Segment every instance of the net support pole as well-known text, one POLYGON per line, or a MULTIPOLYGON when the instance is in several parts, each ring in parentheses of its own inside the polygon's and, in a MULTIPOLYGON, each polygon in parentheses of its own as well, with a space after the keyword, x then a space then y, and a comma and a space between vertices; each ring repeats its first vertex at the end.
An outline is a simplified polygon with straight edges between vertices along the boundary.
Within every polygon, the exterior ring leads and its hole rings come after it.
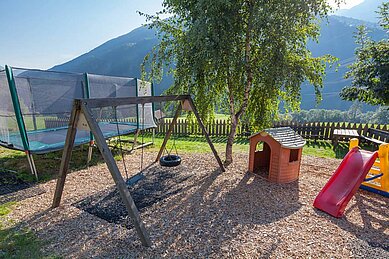
POLYGON ((14 110, 16 118, 16 120, 19 130, 24 150, 27 151, 29 150, 29 144, 27 134, 23 117, 20 106, 20 104, 16 87, 16 85, 13 74, 12 68, 6 65, 5 67, 7 79, 11 97, 14 110))
POLYGON ((93 146, 94 142, 92 139, 89 143, 88 150, 87 163, 87 167, 89 167, 89 165, 92 159, 93 150, 93 146))
POLYGON ((153 145, 155 142, 155 130, 156 132, 155 128, 152 128, 152 140, 151 144, 153 145))
POLYGON ((28 162, 30 167, 31 173, 35 175, 36 180, 38 180, 38 176, 37 171, 34 160, 32 154, 28 151, 26 151, 26 154, 28 162))
POLYGON ((13 73, 12 68, 6 65, 5 67, 7 79, 11 97, 14 110, 16 118, 16 120, 20 135, 23 147, 25 152, 27 156, 27 158, 31 171, 31 173, 35 175, 36 179, 38 179, 37 172, 33 158, 30 152, 29 145, 28 137, 20 105, 19 99, 16 87, 16 85, 13 73))
POLYGON ((140 130, 141 129, 137 128, 136 132, 135 132, 133 141, 132 145, 132 149, 131 149, 132 151, 136 149, 137 148, 138 138, 140 131, 140 130))
MULTIPOLYGON (((84 73, 83 78, 84 76, 84 98, 89 99, 90 97, 90 87, 88 73, 84 73)), ((90 139, 88 149, 87 163, 87 167, 89 167, 90 162, 92 159, 93 149, 94 141, 92 132, 90 132, 90 139)))
POLYGON ((125 182, 118 168, 114 158, 106 142, 102 132, 97 123, 93 117, 91 110, 87 107, 87 103, 81 103, 81 110, 84 115, 86 119, 90 129, 94 136, 95 141, 107 165, 109 170, 118 190, 121 197, 126 207, 128 213, 134 225, 140 239, 143 245, 147 247, 151 246, 151 241, 148 233, 141 219, 137 208, 133 200, 125 182))

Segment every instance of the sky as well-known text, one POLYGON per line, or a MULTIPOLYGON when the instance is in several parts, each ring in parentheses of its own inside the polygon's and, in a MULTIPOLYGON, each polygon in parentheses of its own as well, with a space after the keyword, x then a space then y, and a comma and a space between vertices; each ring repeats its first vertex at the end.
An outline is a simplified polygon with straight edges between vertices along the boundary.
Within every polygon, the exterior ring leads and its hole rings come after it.
MULTIPOLYGON (((162 9, 162 0, 0 0, 0 65, 9 65, 18 67, 47 69, 55 65, 63 63, 89 51, 107 41, 111 39, 127 33, 145 23, 145 19, 139 15, 136 11, 152 14, 162 9)), ((364 0, 346 0, 347 5, 342 5, 342 8, 350 8, 364 0)))
MULTIPOLYGON (((365 0, 345 0, 345 2, 340 5, 340 9, 348 9, 363 2, 365 0)), ((332 6, 336 6, 335 1, 336 0, 330 0, 328 1, 332 6)))

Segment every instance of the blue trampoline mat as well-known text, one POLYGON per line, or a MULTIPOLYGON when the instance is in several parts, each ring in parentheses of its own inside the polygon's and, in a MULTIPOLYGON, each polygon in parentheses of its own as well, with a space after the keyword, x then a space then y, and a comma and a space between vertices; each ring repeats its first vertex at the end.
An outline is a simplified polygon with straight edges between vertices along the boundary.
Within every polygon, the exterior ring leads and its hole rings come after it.
MULTIPOLYGON (((29 131, 27 133, 29 143, 30 151, 37 154, 42 154, 63 149, 64 148, 67 132, 68 127, 58 127, 60 128, 45 129, 41 130, 29 131)), ((138 128, 136 123, 112 122, 100 122, 99 126, 103 134, 106 139, 120 135, 123 135, 135 132, 138 128), (118 127, 119 129, 119 135, 118 132, 118 127)), ((78 145, 89 143, 90 139, 90 132, 83 130, 77 130, 77 133, 75 141, 75 146, 78 145)), ((14 134, 10 136, 10 141, 12 144, 12 148, 23 151, 24 149, 21 143, 20 134, 14 134)), ((150 128, 154 125, 145 125, 141 128, 145 129, 150 128)))

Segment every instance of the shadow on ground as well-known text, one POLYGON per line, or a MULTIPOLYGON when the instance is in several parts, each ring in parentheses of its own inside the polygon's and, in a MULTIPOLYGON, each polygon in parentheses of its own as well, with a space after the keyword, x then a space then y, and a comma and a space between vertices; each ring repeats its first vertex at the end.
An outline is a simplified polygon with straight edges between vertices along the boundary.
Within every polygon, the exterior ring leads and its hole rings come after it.
POLYGON ((37 186, 33 184, 24 181, 16 177, 14 173, 5 170, 0 173, 0 205, 9 202, 16 202, 45 193, 45 191, 37 186))
MULTIPOLYGON (((178 173, 171 170, 166 170, 155 167, 151 167, 148 171, 144 173, 142 179, 128 187, 132 197, 139 211, 143 211, 155 204, 163 201, 167 198, 176 194, 183 190, 187 184, 187 180, 194 176, 191 174, 178 173)), ((114 186, 110 188, 94 195, 86 198, 72 205, 109 222, 119 224, 131 229, 133 226, 129 220, 127 211, 118 192, 117 188, 114 186)))
POLYGON ((318 210, 315 210, 318 215, 325 217, 333 223, 361 240, 365 241, 370 247, 378 247, 386 251, 389 251, 389 237, 388 233, 389 225, 389 211, 382 208, 389 208, 389 199, 384 197, 361 190, 359 190, 355 196, 356 202, 351 206, 347 208, 343 217, 341 218, 334 218, 325 213, 318 210), (353 223, 348 219, 348 215, 353 213, 361 216, 361 221, 357 223, 353 223))
MULTIPOLYGON (((194 175, 192 170, 180 167, 166 169, 159 166, 155 166, 145 173, 145 178, 133 186, 129 187, 130 192, 136 204, 142 215, 147 214, 150 207, 157 205, 154 209, 165 211, 159 218, 153 219, 153 223, 147 228, 158 242, 160 247, 187 246, 188 242, 187 238, 191 239, 190 244, 194 243, 209 247, 205 255, 218 254, 224 243, 228 248, 228 243, 238 238, 240 234, 257 225, 267 225, 282 219, 296 212, 302 206, 299 202, 299 187, 298 182, 276 185, 252 174, 245 173, 237 184, 236 180, 220 182, 218 178, 221 174, 219 168, 207 175, 200 177, 194 175), (224 188, 223 185, 233 185, 233 188, 224 188)), ((115 187, 86 198, 74 204, 74 206, 109 222, 122 225, 129 229, 133 227, 127 216, 127 212, 115 187)), ((259 254, 270 255, 281 242, 276 233, 269 233, 264 245, 256 248, 259 254)), ((193 248, 193 256, 200 252, 193 248)), ((177 256, 188 256, 188 254, 181 254, 177 256)), ((204 254, 204 246, 200 250, 204 254)))
MULTIPOLYGON (((31 174, 31 173, 27 159, 23 152, 15 151, 8 151, 11 152, 7 155, 0 156, 0 184, 4 181, 9 181, 10 177, 14 179, 13 182, 19 181, 21 185, 18 190, 23 189, 23 184, 29 185, 37 182, 35 176, 31 174)), ((56 151, 44 154, 35 154, 33 155, 39 178, 38 182, 45 182, 57 177, 62 157, 62 151, 56 151)), ((74 148, 70 162, 70 172, 72 172, 88 168, 87 161, 88 145, 74 148)), ((104 163, 104 161, 98 149, 94 148, 89 166, 92 166, 104 163)), ((116 143, 112 148, 111 151, 114 157, 120 155, 121 151, 116 143)), ((124 149, 122 154, 127 155, 131 153, 131 152, 124 149)))

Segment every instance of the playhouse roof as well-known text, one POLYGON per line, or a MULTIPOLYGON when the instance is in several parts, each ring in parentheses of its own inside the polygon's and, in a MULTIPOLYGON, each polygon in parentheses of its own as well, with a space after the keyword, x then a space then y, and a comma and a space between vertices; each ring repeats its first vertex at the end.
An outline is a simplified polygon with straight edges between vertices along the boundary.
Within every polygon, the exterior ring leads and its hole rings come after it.
POLYGON ((266 132, 268 135, 281 144, 281 146, 286 148, 295 149, 302 148, 306 143, 306 141, 298 134, 292 129, 289 127, 280 127, 278 128, 273 128, 265 129, 262 131, 258 133, 251 136, 249 137, 251 138, 260 134, 264 137, 263 133, 266 132))

